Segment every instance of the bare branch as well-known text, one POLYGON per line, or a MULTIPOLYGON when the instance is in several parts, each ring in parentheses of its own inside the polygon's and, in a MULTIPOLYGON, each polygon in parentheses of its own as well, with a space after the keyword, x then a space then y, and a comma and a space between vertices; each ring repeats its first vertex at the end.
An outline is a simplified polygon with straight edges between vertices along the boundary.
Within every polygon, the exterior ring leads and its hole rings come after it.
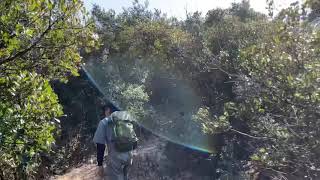
POLYGON ((228 130, 230 130, 237 133, 251 138, 258 139, 273 139, 275 138, 265 137, 259 137, 253 136, 243 132, 241 132, 232 128, 230 129, 228 130))

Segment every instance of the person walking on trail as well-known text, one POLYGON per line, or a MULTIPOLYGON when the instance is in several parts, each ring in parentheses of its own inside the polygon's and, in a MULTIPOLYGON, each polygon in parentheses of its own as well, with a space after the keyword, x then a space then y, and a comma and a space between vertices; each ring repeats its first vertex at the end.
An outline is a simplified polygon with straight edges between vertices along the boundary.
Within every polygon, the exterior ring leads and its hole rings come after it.
POLYGON ((135 133, 133 126, 133 120, 129 114, 124 111, 119 111, 112 103, 108 103, 102 107, 105 118, 100 121, 96 130, 93 140, 97 147, 97 152, 98 174, 101 178, 105 178, 105 180, 128 180, 128 169, 131 164, 132 166, 132 151, 137 147, 137 143, 138 139, 135 133), (103 163, 104 153, 107 144, 108 154, 107 158, 110 162, 110 165, 106 167, 106 172, 104 172, 103 163))

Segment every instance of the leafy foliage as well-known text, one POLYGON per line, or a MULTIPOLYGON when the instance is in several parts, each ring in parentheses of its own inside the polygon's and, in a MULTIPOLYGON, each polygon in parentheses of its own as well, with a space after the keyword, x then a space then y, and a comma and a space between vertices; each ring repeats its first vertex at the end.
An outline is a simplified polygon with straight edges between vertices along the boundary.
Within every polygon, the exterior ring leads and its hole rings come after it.
POLYGON ((8 77, 0 79, 0 86, 2 90, 0 96, 3 97, 0 104, 0 115, 2 123, 0 127, 1 161, 2 173, 8 177, 8 179, 21 178, 26 178, 25 174, 34 174, 33 169, 40 165, 39 160, 40 156, 39 152, 48 151, 51 145, 54 141, 54 132, 58 121, 52 118, 62 115, 62 107, 58 104, 57 97, 51 88, 49 82, 38 75, 34 73, 22 72, 18 75, 12 75, 8 77), (10 173, 17 171, 15 175, 10 173))
POLYGON ((93 24, 89 23, 83 27, 81 21, 88 21, 79 17, 79 10, 83 4, 79 1, 16 1, 6 0, 1 2, 1 47, 0 59, 1 71, 1 75, 6 75, 21 70, 33 71, 48 78, 64 78, 67 72, 72 72, 75 76, 77 73, 77 66, 80 61, 80 57, 77 52, 79 46, 93 46, 95 41, 92 36, 92 32, 90 28, 93 24))
POLYGON ((43 0, 39 1, 27 0, 2 0, 0 4, 0 83, 1 90, 0 95, 0 141, 1 163, 0 175, 1 179, 5 178, 12 179, 27 179, 32 177, 35 173, 36 167, 40 166, 40 153, 49 151, 54 140, 53 136, 56 131, 56 126, 57 122, 53 119, 62 115, 62 108, 59 104, 57 97, 51 88, 49 81, 56 79, 64 81, 71 75, 78 75, 78 70, 81 59, 79 52, 80 48, 87 50, 96 45, 96 39, 93 33, 93 24, 89 22, 81 1, 73 0, 59 1, 61 0, 43 0))
POLYGON ((225 104, 225 113, 231 122, 233 118, 237 123, 231 123, 230 127, 231 131, 241 135, 239 141, 245 136, 248 137, 246 144, 250 145, 251 158, 250 167, 260 172, 267 171, 271 171, 279 177, 289 177, 293 176, 313 179, 318 176, 318 171, 319 161, 318 157, 319 139, 319 97, 319 81, 320 75, 319 66, 319 32, 313 30, 301 25, 300 20, 302 15, 298 13, 299 8, 293 7, 287 10, 285 19, 280 19, 272 24, 273 30, 266 34, 263 39, 256 44, 248 47, 241 50, 239 69, 241 72, 234 87, 234 91, 237 95, 236 99, 232 102, 225 104), (247 126, 245 133, 239 131, 239 123, 247 126))

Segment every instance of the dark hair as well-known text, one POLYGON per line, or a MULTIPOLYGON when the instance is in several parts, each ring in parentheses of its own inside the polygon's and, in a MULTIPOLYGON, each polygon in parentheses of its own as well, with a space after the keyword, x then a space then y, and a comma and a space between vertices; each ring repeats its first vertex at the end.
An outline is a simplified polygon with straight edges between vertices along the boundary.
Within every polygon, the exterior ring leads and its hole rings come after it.
POLYGON ((104 112, 108 109, 110 109, 110 113, 112 113, 116 111, 119 111, 119 109, 111 103, 109 102, 108 102, 102 106, 102 111, 104 112))

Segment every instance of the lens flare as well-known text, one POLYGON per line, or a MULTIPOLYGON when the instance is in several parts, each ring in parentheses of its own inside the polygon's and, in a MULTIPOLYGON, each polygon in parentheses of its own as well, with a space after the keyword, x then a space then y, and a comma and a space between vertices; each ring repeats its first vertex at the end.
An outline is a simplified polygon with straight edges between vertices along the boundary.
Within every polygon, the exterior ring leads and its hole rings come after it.
MULTIPOLYGON (((216 153, 215 143, 211 136, 202 133, 200 125, 192 119, 193 114, 198 110, 201 104, 201 98, 197 96, 186 80, 166 76, 164 72, 156 72, 154 67, 147 68, 145 63, 142 71, 139 65, 122 63, 116 60, 109 60, 106 62, 91 61, 83 65, 82 67, 88 78, 96 88, 100 91, 103 96, 121 109, 127 110, 130 106, 141 107, 145 108, 143 116, 147 118, 143 120, 137 119, 139 125, 156 135, 171 142, 178 144, 191 149, 207 153, 216 153), (139 85, 144 88, 144 91, 148 91, 148 98, 144 98, 145 101, 140 102, 141 98, 135 98, 140 95, 144 97, 145 94, 137 92, 137 89, 126 89, 126 87, 131 87, 132 84, 139 85), (151 68, 153 73, 148 72, 151 68), (132 72, 127 70, 132 68, 132 72), (149 74, 147 79, 145 74, 149 74), (123 96, 128 96, 126 100, 123 96), (137 104, 135 101, 139 101, 137 104), (138 80, 145 79, 142 81, 138 80)), ((138 114, 141 110, 139 108, 138 114)))

